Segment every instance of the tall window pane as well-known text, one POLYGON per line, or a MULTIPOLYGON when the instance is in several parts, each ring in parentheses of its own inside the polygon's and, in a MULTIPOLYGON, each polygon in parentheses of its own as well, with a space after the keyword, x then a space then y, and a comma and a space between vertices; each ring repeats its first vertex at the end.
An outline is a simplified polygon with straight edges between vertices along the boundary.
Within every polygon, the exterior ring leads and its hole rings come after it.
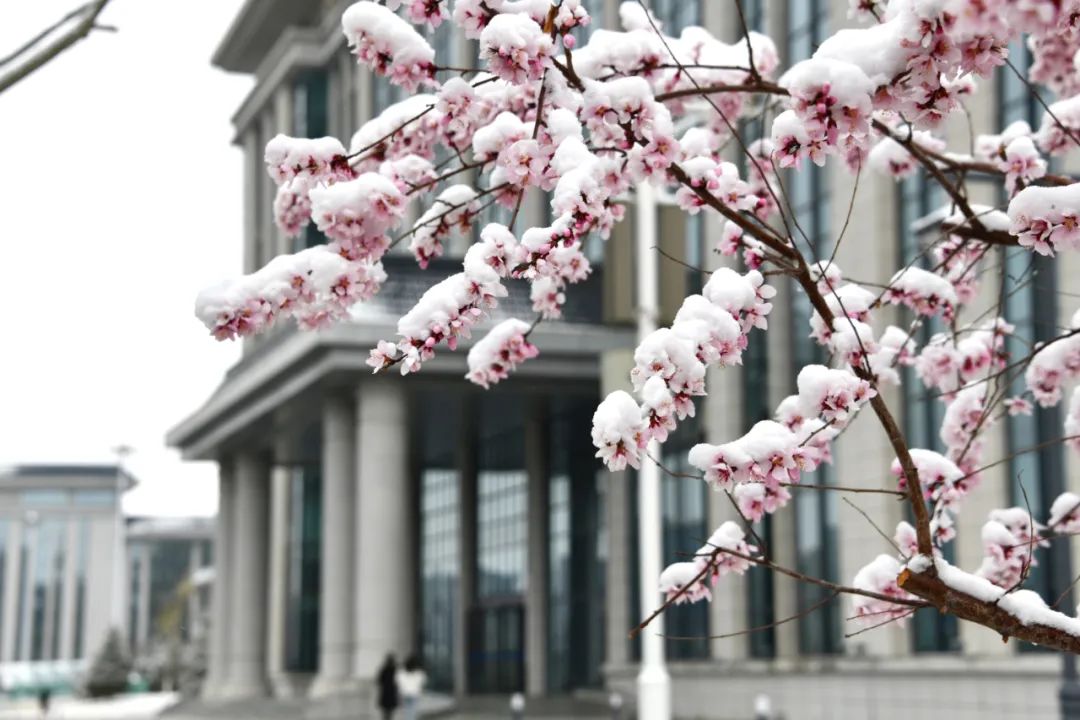
MULTIPOLYGON (((836 499, 831 493, 798 492, 793 500, 796 525, 797 569, 806 574, 831 580, 837 578, 836 499)), ((813 259, 827 259, 832 248, 829 206, 830 195, 827 171, 813 164, 787 175, 788 194, 796 226, 793 230, 797 246, 813 259)), ((789 64, 809 57, 828 32, 828 4, 826 0, 789 0, 787 4, 788 34, 786 41, 786 55, 789 64)), ((799 620, 800 651, 806 654, 838 653, 841 649, 839 604, 834 602, 799 620)), ((807 364, 825 361, 821 348, 808 337, 811 311, 808 297, 796 284, 791 283, 792 379, 807 364)), ((799 608, 806 608, 824 600, 828 592, 817 586, 801 582, 798 586, 799 608)), ((813 473, 803 473, 806 484, 827 484, 832 481, 830 467, 825 465, 813 473)))
POLYGON ((602 479, 606 478, 590 450, 589 430, 596 397, 565 397, 552 398, 548 420, 549 492, 549 601, 548 680, 550 691, 563 691, 602 684, 601 668, 604 654, 604 614, 606 547, 603 536, 602 479))
MULTIPOLYGON (((701 547, 710 535, 706 511, 708 487, 704 482, 692 477, 677 477, 664 473, 661 477, 663 524, 663 557, 668 562, 687 559, 701 547)), ((666 654, 672 659, 708 657, 709 650, 708 603, 694 603, 672 606, 665 613, 665 634, 670 636, 666 642, 666 654), (696 638, 691 640, 682 640, 677 637, 696 638)), ((694 417, 686 417, 664 443, 662 461, 665 467, 677 473, 693 473, 687 457, 690 448, 703 440, 698 411, 694 417)))
MULTIPOLYGON (((452 690, 455 630, 457 626, 457 600, 459 577, 459 496, 460 474, 457 468, 455 450, 457 437, 446 431, 444 419, 425 412, 419 440, 421 464, 419 483, 420 523, 420 555, 421 655, 433 689, 445 691, 452 690)), ((440 401, 450 415, 460 417, 461 403, 441 397, 440 401)))
POLYGON ((319 633, 319 607, 321 548, 322 491, 321 470, 318 465, 294 468, 290 478, 290 500, 286 599, 285 668, 295 672, 311 672, 317 669, 319 633))

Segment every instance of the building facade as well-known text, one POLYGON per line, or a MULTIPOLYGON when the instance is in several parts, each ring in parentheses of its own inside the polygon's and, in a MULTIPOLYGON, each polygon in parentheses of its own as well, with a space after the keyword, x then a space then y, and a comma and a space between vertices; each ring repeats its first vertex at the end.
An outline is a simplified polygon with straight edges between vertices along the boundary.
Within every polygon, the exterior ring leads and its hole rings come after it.
MULTIPOLYGON (((267 337, 246 341, 242 358, 211 397, 168 435, 188 458, 219 461, 221 504, 216 539, 208 698, 330 696, 367 688, 385 654, 419 652, 436 689, 459 696, 522 690, 533 696, 613 688, 632 696, 638 650, 626 633, 643 614, 637 598, 637 491, 632 473, 608 474, 594 461, 588 426, 598 398, 627 385, 633 347, 633 214, 629 212, 610 240, 590 246, 594 277, 573 289, 564 321, 540 325, 532 337, 542 354, 490 392, 464 382, 464 353, 443 353, 415 377, 371 376, 363 361, 377 340, 393 338, 396 320, 426 288, 451 271, 463 248, 420 272, 410 256, 387 256, 388 285, 349 322, 312 334, 281 327, 267 337)), ((838 600, 793 621, 774 624, 826 599, 817 589, 760 570, 722 581, 711 604, 672 608, 665 622, 666 646, 677 717, 747 718, 760 692, 785 716, 799 718, 1056 718, 1061 658, 1003 643, 992 632, 927 612, 909 622, 855 635, 848 605, 838 600)), ((244 154, 245 271, 320 238, 312 231, 297 244, 274 228, 270 210, 275 190, 263 167, 263 145, 277 133, 346 136, 401 96, 354 63, 338 27, 343 3, 263 0, 246 2, 213 58, 219 68, 253 75, 256 84, 232 119, 244 154)), ((924 178, 896 182, 865 172, 857 179, 832 165, 784 176, 791 208, 821 254, 829 253, 846 226, 836 261, 860 280, 883 281, 925 245, 918 222, 942 204, 924 178)), ((753 334, 743 367, 713 372, 696 416, 664 445, 664 465, 678 469, 693 443, 737 438, 793 391, 797 369, 819 357, 808 335, 806 296, 781 282, 769 333, 753 334)), ((833 493, 798 493, 791 506, 757 528, 777 563, 845 583, 887 544, 833 493)), ((993 467, 966 503, 952 551, 957 564, 972 569, 981 561, 980 528, 989 509, 1017 504, 1021 477, 1037 517, 1067 484, 1069 461, 1057 446, 993 467)), ((746 23, 771 35, 786 65, 809 56, 820 41, 848 22, 845 0, 743 1, 746 23)), ((726 499, 692 478, 663 478, 664 556, 668 562, 693 549, 732 512, 726 499)), ((1073 262, 1068 256, 1039 267, 1041 282, 1014 287, 1005 313, 1028 342, 1044 337, 1075 310, 1073 262)), ((893 456, 882 429, 868 416, 858 418, 834 447, 835 464, 819 470, 813 483, 881 487, 893 456)), ((660 247, 693 267, 715 267, 716 217, 689 218, 668 203, 658 212, 660 247)), ((968 109, 976 134, 1038 113, 1027 93, 1005 73, 983 87, 968 109)), ((697 23, 730 42, 739 36, 740 21, 731 3, 715 1, 652 0, 669 33, 697 23)), ((916 445, 934 447, 941 406, 914 387, 883 391, 916 445)), ((1061 435, 1056 411, 1039 410, 1036 420, 1003 421, 989 436, 988 458, 997 458, 1061 435)), ((703 273, 661 260, 661 314, 670 319, 683 297, 701 286, 703 273)), ((1052 598, 1069 584, 1067 544, 1047 552, 1032 580, 1052 598)), ((856 503, 883 528, 895 527, 904 509, 885 495, 859 495, 856 503)), ((475 51, 444 24, 432 41, 454 67, 475 61, 475 51)), ((592 0, 594 27, 618 27, 616 2, 592 0)), ((999 259, 1022 276, 1031 262, 1030 253, 1010 248, 999 259)), ((524 202, 525 225, 547 224, 542 197, 524 202)), ((514 289, 498 312, 527 318, 527 300, 514 289)), ((951 143, 967 148, 967 121, 960 119, 945 128, 951 143)), ((974 190, 980 203, 1002 202, 990 183, 974 190)), ((880 310, 879 319, 901 323, 900 311, 880 310)))
POLYGON ((115 560, 123 527, 119 519, 119 496, 134 484, 134 478, 115 465, 26 465, 0 469, 0 680, 7 691, 44 685, 72 687, 86 663, 101 647, 111 626, 123 630, 117 609, 122 606, 122 585, 115 576, 124 569, 115 560))
POLYGON ((213 518, 132 518, 127 521, 127 637, 133 655, 138 657, 171 647, 188 647, 204 642, 209 626, 209 595, 202 591, 200 580, 213 565, 213 518))

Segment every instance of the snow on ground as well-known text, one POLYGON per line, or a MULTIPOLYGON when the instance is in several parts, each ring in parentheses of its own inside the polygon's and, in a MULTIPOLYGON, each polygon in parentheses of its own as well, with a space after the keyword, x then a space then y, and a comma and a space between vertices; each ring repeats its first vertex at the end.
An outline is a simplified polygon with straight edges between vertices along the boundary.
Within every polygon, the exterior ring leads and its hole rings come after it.
MULTIPOLYGON (((69 697, 55 697, 50 704, 49 720, 147 720, 158 717, 162 711, 179 701, 178 693, 143 693, 98 700, 69 697)), ((14 701, 0 701, 0 720, 38 720, 41 716, 36 699, 22 699, 14 701)))

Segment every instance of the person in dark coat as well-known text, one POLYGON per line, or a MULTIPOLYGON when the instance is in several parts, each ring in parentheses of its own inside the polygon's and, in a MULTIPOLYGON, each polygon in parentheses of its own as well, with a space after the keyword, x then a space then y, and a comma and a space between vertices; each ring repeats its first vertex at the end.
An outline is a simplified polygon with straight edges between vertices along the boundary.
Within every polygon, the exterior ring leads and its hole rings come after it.
POLYGON ((397 664, 393 654, 388 654, 378 673, 378 704, 382 711, 384 720, 390 720, 399 704, 399 694, 397 680, 397 664))

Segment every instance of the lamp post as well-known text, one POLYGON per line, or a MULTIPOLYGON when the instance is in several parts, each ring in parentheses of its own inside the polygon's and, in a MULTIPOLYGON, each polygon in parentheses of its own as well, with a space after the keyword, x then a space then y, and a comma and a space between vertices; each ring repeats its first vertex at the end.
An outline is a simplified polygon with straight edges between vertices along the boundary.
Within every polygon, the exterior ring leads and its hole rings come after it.
POLYGON ((126 557, 125 525, 122 504, 122 497, 125 490, 125 483, 123 465, 124 461, 134 450, 129 446, 122 444, 111 448, 117 459, 116 467, 115 492, 112 586, 112 597, 110 617, 110 626, 119 632, 124 633, 124 612, 125 580, 127 564, 126 557))
MULTIPOLYGON (((641 611, 646 614, 659 603, 658 579, 661 571, 662 540, 660 472, 655 463, 645 458, 638 473, 639 566, 641 611)), ((657 272, 657 202, 653 186, 646 181, 636 185, 636 243, 638 320, 637 335, 639 342, 657 328, 659 290, 657 272)), ((670 720, 671 714, 670 679, 665 664, 663 630, 663 616, 659 614, 641 636, 641 660, 637 683, 639 720, 670 720)), ((650 457, 657 457, 659 445, 653 440, 648 443, 647 452, 650 457)))

